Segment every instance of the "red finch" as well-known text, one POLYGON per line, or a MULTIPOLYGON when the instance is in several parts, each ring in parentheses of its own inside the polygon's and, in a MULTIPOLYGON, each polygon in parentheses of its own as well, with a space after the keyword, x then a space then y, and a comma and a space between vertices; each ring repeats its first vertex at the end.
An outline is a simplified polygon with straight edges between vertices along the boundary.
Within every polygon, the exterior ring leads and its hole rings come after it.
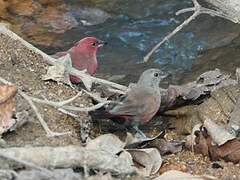
MULTIPOLYGON (((94 37, 86 37, 75 43, 75 45, 67 51, 63 52, 59 52, 53 55, 54 58, 59 58, 69 53, 71 58, 72 64, 73 67, 79 70, 84 70, 85 68, 90 75, 94 75, 96 72, 98 64, 96 55, 99 48, 103 46, 106 42, 100 40, 94 37)), ((77 83, 81 82, 81 80, 75 76, 70 75, 70 81, 73 83, 77 83)))
POLYGON ((161 97, 159 84, 161 80, 164 76, 163 72, 158 69, 149 69, 144 71, 138 80, 137 84, 130 88, 126 95, 119 100, 119 102, 114 105, 108 107, 103 111, 99 110, 90 113, 96 118, 108 118, 113 120, 119 123, 123 122, 124 125, 128 128, 133 128, 140 134, 144 137, 147 137, 138 129, 138 125, 146 123, 151 120, 154 115, 158 112, 161 102, 161 97))

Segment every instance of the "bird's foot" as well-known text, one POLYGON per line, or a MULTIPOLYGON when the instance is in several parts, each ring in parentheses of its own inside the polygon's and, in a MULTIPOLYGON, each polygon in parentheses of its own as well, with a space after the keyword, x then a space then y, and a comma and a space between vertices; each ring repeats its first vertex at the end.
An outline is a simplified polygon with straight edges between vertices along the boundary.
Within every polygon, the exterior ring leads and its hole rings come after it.
POLYGON ((135 134, 136 136, 137 137, 141 139, 148 139, 148 137, 136 126, 132 127, 135 129, 137 133, 135 134))

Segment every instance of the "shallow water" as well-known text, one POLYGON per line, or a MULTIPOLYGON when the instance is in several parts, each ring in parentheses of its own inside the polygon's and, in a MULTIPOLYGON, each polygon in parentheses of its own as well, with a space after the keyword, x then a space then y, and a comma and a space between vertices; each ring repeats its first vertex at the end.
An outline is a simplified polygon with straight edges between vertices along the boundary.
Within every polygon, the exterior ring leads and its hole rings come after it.
MULTIPOLYGON (((175 12, 183 8, 192 6, 191 0, 170 0, 166 1, 162 0, 134 0, 130 1, 126 0, 116 1, 101 0, 96 2, 95 6, 106 11, 111 14, 111 17, 105 22, 98 25, 90 26, 85 26, 79 25, 78 27, 66 32, 58 44, 66 44, 61 49, 67 49, 75 42, 85 36, 92 35, 108 42, 108 45, 101 49, 98 54, 98 58, 100 66, 98 73, 100 76, 109 75, 126 75, 126 78, 120 82, 125 82, 136 79, 142 71, 148 68, 153 67, 159 68, 172 75, 168 81, 172 83, 179 83, 179 81, 187 72, 189 73, 196 58, 197 54, 207 48, 211 42, 208 38, 201 38, 197 29, 200 27, 191 25, 187 27, 182 31, 178 33, 169 41, 162 45, 162 47, 155 52, 148 64, 139 64, 143 59, 144 55, 148 53, 150 49, 184 20, 190 15, 186 14, 176 17, 175 12)), ((70 12, 76 19, 79 19, 78 7, 74 1, 68 1, 72 8, 70 12)), ((50 49, 49 52, 54 52, 55 49, 50 49)), ((205 21, 204 18, 200 21, 205 21)), ((91 5, 91 3, 86 5, 91 5)))

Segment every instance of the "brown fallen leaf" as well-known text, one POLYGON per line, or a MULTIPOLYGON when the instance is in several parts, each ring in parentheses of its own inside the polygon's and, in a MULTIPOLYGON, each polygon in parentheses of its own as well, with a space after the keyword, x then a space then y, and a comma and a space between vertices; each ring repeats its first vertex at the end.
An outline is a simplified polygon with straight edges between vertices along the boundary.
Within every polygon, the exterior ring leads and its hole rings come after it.
POLYGON ((9 129, 15 124, 15 120, 11 118, 15 110, 15 106, 13 98, 16 95, 17 91, 17 87, 13 85, 1 85, 0 88, 0 135, 5 132, 9 129))
POLYGON ((121 141, 118 137, 113 134, 106 134, 99 136, 93 140, 92 140, 87 144, 86 148, 88 149, 92 149, 103 150, 108 152, 112 154, 116 154, 122 151, 125 145, 125 143, 121 141))
POLYGON ((130 133, 127 133, 127 136, 125 140, 126 144, 125 148, 130 149, 128 148, 133 148, 146 147, 147 144, 153 141, 157 140, 157 137, 158 139, 161 135, 162 137, 163 132, 160 132, 159 134, 153 137, 142 138, 141 136, 134 136, 130 133))
POLYGON ((182 144, 182 142, 174 141, 168 141, 162 138, 161 139, 157 139, 151 142, 150 142, 148 146, 157 148, 160 152, 161 155, 170 154, 172 154, 182 151, 183 142, 182 144))
MULTIPOLYGON (((197 154, 198 153, 211 157, 209 158, 214 161, 222 159, 226 161, 229 161, 235 163, 239 163, 240 161, 240 141, 236 139, 229 140, 225 143, 221 145, 219 145, 215 144, 213 139, 208 133, 208 131, 204 128, 203 127, 200 131, 196 131, 195 134, 196 136, 194 146, 194 150, 197 154)), ((187 148, 191 149, 190 148, 189 145, 187 148)))
POLYGON ((161 156, 159 152, 156 148, 150 148, 146 149, 129 149, 127 150, 131 155, 134 161, 141 166, 143 167, 138 167, 139 173, 144 176, 149 176, 154 174, 157 173, 160 168, 162 164, 162 160, 161 156))
POLYGON ((209 152, 212 160, 216 160, 223 159, 226 161, 235 163, 239 163, 240 161, 240 142, 236 139, 232 139, 234 140, 231 140, 226 143, 225 144, 218 147, 219 146, 210 146, 209 148, 209 152))

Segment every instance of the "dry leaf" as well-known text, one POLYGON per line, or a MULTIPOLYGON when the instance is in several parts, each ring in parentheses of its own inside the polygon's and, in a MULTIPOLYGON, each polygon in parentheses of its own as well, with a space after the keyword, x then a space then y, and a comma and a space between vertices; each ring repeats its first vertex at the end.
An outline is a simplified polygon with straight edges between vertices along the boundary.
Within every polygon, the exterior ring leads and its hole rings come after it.
POLYGON ((196 135, 194 149, 195 152, 202 154, 206 156, 210 156, 211 160, 215 160, 214 161, 222 159, 226 161, 229 161, 235 163, 239 163, 240 161, 240 142, 236 139, 228 140, 225 144, 219 145, 215 145, 211 136, 210 136, 205 128, 202 128, 201 131, 196 131, 195 134, 196 135))
POLYGON ((218 147, 219 146, 210 146, 209 148, 209 152, 211 156, 211 159, 214 160, 224 159, 225 161, 229 161, 235 163, 239 163, 240 161, 240 142, 236 139, 234 139, 227 142, 223 145, 218 147))
POLYGON ((134 136, 130 133, 127 133, 127 134, 126 141, 125 139, 126 144, 125 148, 136 148, 142 146, 140 145, 144 145, 150 142, 155 140, 160 137, 163 133, 161 131, 159 134, 153 137, 147 138, 142 138, 142 136, 134 136))
POLYGON ((170 154, 172 154, 182 151, 183 142, 173 141, 168 141, 164 139, 160 138, 162 139, 157 139, 149 143, 150 148, 151 147, 154 147, 158 149, 159 150, 161 155, 170 154))
POLYGON ((162 99, 161 103, 160 112, 163 112, 169 109, 172 109, 172 107, 178 106, 182 105, 187 103, 185 102, 190 102, 195 101, 201 97, 209 94, 215 90, 225 86, 233 85, 237 85, 237 81, 232 79, 227 75, 222 74, 219 69, 214 69, 216 70, 206 72, 202 74, 198 77, 196 81, 185 84, 180 86, 172 85, 166 90, 162 90, 162 99))
POLYGON ((116 154, 122 151, 125 145, 125 143, 121 141, 118 137, 112 134, 105 134, 100 136, 99 136, 93 140, 88 143, 86 147, 88 149, 92 149, 103 150, 108 152, 112 154, 116 154))
POLYGON ((162 163, 162 159, 160 154, 158 150, 155 148, 150 148, 146 149, 130 149, 126 150, 132 155, 133 160, 141 166, 143 167, 138 167, 139 173, 143 175, 144 176, 149 176, 155 174, 160 168, 162 163))
MULTIPOLYGON (((59 58, 58 57, 59 62, 53 66, 51 66, 49 67, 46 75, 44 75, 42 79, 45 80, 54 80, 58 82, 62 82, 66 84, 67 84, 72 87, 72 84, 69 77, 72 66, 71 58, 69 53, 65 55, 59 58)), ((81 77, 81 81, 82 81, 87 90, 91 90, 91 89, 93 82, 89 77, 82 76, 84 77, 81 77)), ((84 73, 86 73, 86 70, 81 71, 84 73)))
POLYGON ((235 137, 235 136, 228 132, 225 128, 221 127, 218 125, 213 121, 207 117, 205 117, 204 126, 207 130, 208 133, 216 144, 219 146, 224 144, 228 141, 236 138, 235 137))
POLYGON ((61 57, 57 60, 60 60, 53 66, 49 66, 47 73, 47 74, 42 77, 43 80, 53 80, 57 82, 62 82, 71 86, 72 87, 69 76, 69 72, 72 66, 70 54, 66 54, 65 56, 61 57))
POLYGON ((212 176, 207 176, 203 175, 199 176, 195 176, 190 174, 179 171, 173 170, 166 172, 160 176, 154 179, 155 180, 213 180, 218 179, 212 176))
POLYGON ((3 85, 1 86, 0 87, 0 135, 5 132, 9 129, 15 124, 15 120, 11 118, 15 110, 15 106, 13 98, 16 95, 17 91, 17 87, 13 85, 3 85))

